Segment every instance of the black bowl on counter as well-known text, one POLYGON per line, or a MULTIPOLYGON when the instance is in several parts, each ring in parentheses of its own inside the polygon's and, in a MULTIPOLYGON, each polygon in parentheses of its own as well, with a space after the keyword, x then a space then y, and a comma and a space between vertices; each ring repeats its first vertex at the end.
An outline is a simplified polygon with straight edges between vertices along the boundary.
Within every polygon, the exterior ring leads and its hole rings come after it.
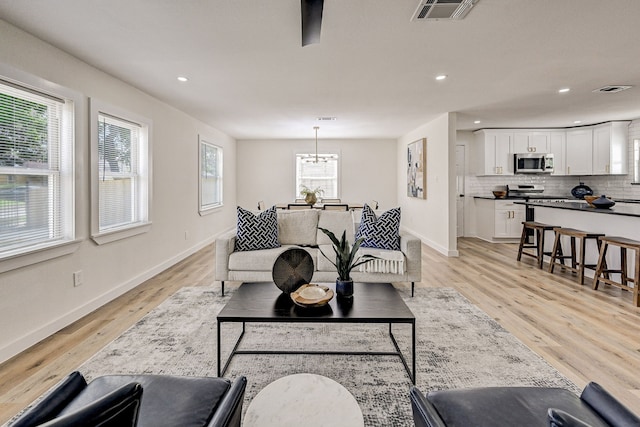
POLYGON ((596 208, 604 209, 609 208, 615 205, 615 202, 607 198, 606 197, 605 195, 601 195, 600 197, 590 202, 596 208))

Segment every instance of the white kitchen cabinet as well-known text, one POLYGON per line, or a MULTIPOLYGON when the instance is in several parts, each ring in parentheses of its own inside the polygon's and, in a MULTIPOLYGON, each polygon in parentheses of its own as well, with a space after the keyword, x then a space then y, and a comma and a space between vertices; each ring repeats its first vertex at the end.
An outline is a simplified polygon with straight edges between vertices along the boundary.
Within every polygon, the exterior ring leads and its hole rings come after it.
POLYGON ((513 132, 505 132, 485 130, 480 130, 475 132, 476 138, 477 158, 477 166, 476 170, 478 175, 514 175, 513 167, 512 142, 513 136, 513 132))
POLYGON ((593 167, 592 174, 597 175, 628 174, 628 121, 618 121, 595 126, 593 129, 593 167))
POLYGON ((515 131, 513 138, 513 153, 550 153, 550 132, 542 131, 515 131))
POLYGON ((521 236, 522 226, 522 222, 525 221, 525 205, 516 205, 511 201, 495 200, 494 203, 495 214, 494 219, 494 238, 518 238, 521 236))
POLYGON ((553 154, 554 170, 551 176, 561 176, 566 175, 566 160, 565 156, 566 148, 566 131, 551 131, 550 134, 550 153, 553 154))
POLYGON ((593 171, 593 131, 591 127, 566 130, 566 175, 592 175, 593 171))
POLYGON ((478 237, 484 240, 492 242, 516 241, 520 238, 522 230, 522 222, 525 221, 526 211, 525 206, 515 204, 513 200, 486 199, 476 198, 477 228, 477 233, 478 237))

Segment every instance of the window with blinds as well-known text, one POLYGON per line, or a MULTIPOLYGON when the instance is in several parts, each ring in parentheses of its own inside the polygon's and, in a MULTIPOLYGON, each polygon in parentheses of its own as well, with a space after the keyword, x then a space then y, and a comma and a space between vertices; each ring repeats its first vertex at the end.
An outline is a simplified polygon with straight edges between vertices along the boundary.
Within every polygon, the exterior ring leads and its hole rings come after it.
POLYGON ((323 198, 339 198, 339 158, 338 154, 317 154, 305 153, 296 155, 296 189, 295 198, 300 197, 300 190, 305 187, 313 190, 317 188, 323 190, 322 195, 323 198))
POLYGON ((74 240, 73 159, 74 135, 73 126, 74 106, 72 101, 63 99, 25 87, 0 80, 0 259, 74 240))
POLYGON ((148 190, 146 184, 148 180, 145 172, 148 160, 146 147, 147 135, 147 127, 143 124, 100 111, 97 115, 97 147, 97 155, 98 203, 98 234, 135 226, 142 223, 146 223, 148 219, 148 190))
POLYGON ((200 138, 200 203, 199 212, 202 213, 215 208, 222 206, 223 202, 223 152, 222 147, 212 144, 200 138))

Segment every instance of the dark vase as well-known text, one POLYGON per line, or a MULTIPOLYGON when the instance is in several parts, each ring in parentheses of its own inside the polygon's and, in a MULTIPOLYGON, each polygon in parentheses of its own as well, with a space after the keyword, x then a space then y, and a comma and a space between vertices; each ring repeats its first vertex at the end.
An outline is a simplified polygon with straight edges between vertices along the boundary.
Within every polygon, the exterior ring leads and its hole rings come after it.
POLYGON ((336 293, 338 297, 347 298, 349 298, 353 296, 353 281, 351 280, 347 281, 343 281, 339 279, 336 279, 336 293))
POLYGON ((591 202, 592 205, 597 208, 604 209, 609 208, 615 205, 615 204, 616 203, 609 199, 604 195, 603 194, 600 198, 596 199, 591 202))

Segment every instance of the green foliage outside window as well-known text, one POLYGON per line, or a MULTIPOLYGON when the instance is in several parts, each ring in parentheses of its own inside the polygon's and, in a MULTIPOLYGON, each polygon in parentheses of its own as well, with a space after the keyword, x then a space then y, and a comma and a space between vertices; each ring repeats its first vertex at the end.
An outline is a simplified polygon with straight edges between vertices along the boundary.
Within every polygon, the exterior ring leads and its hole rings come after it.
POLYGON ((0 92, 0 166, 7 166, 14 167, 18 166, 27 167, 33 167, 32 163, 39 164, 48 164, 48 107, 42 104, 14 97, 0 92))

